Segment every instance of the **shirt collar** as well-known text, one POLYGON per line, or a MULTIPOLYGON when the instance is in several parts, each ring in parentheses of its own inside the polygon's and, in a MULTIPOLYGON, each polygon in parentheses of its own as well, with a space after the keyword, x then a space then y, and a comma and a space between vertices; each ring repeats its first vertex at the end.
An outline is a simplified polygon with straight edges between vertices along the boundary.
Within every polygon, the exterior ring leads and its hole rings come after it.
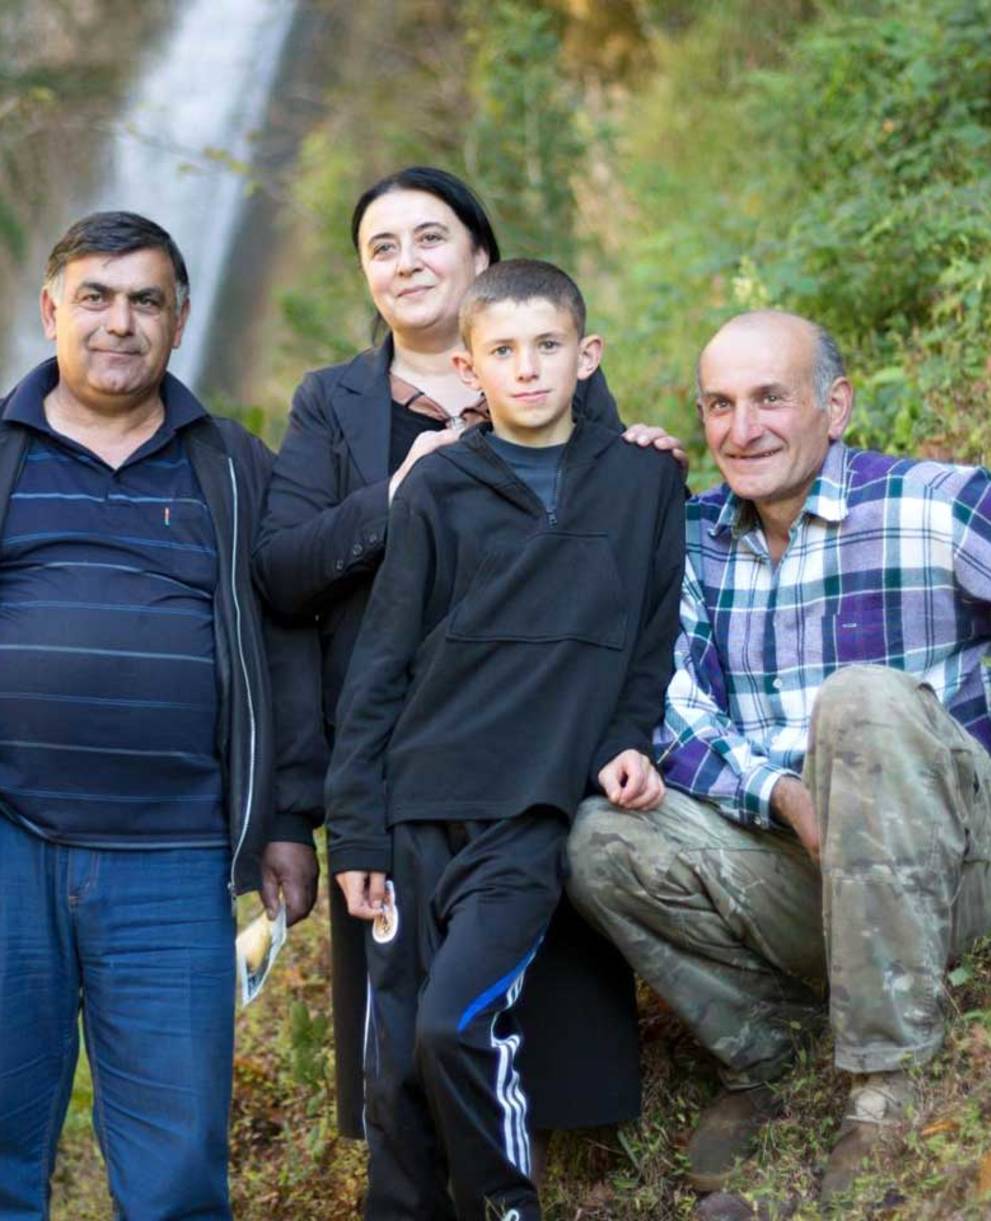
MULTIPOLYGON (((44 399, 57 385, 59 378, 57 360, 53 357, 43 362, 30 372, 12 391, 3 412, 3 419, 8 422, 23 424, 44 432, 55 435, 46 418, 44 410, 44 399)), ((207 414, 205 408, 186 386, 171 374, 165 373, 160 391, 166 413, 161 431, 174 432, 207 414)))
MULTIPOLYGON (((847 462, 848 447, 840 441, 834 441, 830 445, 821 468, 808 494, 801 517, 814 516, 828 522, 841 522, 848 514, 848 485, 847 462)), ((731 531, 735 538, 743 535, 754 526, 756 518, 752 502, 738 496, 725 484, 726 496, 715 522, 709 532, 713 538, 726 531, 731 531)))

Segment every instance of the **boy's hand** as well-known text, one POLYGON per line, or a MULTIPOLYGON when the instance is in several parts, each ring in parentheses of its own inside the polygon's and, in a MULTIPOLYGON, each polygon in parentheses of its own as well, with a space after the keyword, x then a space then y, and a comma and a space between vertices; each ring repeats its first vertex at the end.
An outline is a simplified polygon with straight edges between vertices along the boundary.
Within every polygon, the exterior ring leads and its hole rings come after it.
POLYGON ((370 872, 354 870, 337 873, 336 879, 345 897, 349 914, 360 919, 373 921, 382 913, 386 894, 386 873, 376 871, 370 872))
POLYGON ((633 749, 629 749, 622 752, 602 768, 598 774, 598 782, 611 803, 622 808, 634 810, 647 810, 657 808, 661 803, 665 794, 665 785, 649 757, 633 749))
POLYGON ((683 475, 687 476, 689 468, 689 460, 682 441, 676 437, 667 433, 663 428, 642 423, 636 423, 627 428, 623 434, 624 440, 645 447, 652 445, 660 451, 669 452, 682 468, 683 475))

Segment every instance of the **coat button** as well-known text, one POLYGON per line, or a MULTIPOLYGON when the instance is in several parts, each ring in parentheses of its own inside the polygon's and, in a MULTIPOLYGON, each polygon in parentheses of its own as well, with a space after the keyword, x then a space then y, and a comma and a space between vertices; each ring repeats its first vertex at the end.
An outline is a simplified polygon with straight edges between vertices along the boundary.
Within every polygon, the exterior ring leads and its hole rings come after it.
POLYGON ((339 572, 344 569, 344 560, 338 559, 335 564, 335 569, 339 572))
POLYGON ((359 556, 363 553, 363 549, 360 543, 355 543, 351 549, 354 556, 359 556))
POLYGON ((378 542, 379 537, 377 533, 371 533, 368 537, 368 544, 374 544, 378 542))

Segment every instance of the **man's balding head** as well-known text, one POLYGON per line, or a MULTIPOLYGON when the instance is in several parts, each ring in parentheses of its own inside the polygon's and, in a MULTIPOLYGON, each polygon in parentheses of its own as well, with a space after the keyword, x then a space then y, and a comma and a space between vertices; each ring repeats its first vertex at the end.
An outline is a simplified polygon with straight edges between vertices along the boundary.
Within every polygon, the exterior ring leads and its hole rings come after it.
MULTIPOLYGON (((745 329, 778 323, 785 329, 792 325, 797 332, 807 334, 812 344, 812 365, 811 374, 816 400, 819 406, 825 408, 832 383, 838 378, 846 377, 845 363, 837 342, 830 332, 818 324, 799 315, 779 310, 764 309, 745 312, 735 316, 716 332, 710 343, 714 342, 723 332, 737 327, 745 329)), ((701 391, 700 373, 701 356, 696 366, 696 391, 701 391)))
POLYGON ((804 317, 780 311, 762 310, 739 314, 720 328, 702 351, 697 365, 698 405, 708 445, 726 481, 737 495, 754 503, 766 527, 786 530, 798 515, 832 440, 839 439, 847 424, 852 404, 852 393, 836 343, 825 330, 804 317))

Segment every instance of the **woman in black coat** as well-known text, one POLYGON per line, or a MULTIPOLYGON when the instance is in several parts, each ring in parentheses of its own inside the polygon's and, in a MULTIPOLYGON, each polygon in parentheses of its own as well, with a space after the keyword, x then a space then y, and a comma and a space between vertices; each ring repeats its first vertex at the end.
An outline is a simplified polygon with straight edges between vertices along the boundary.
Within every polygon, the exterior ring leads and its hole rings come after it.
MULTIPOLYGON (((328 742, 333 743, 335 711, 374 575, 383 556, 390 498, 413 464, 432 449, 455 441, 462 427, 484 417, 484 402, 473 401, 449 359, 460 346, 456 316, 463 295, 477 273, 500 257, 497 241, 480 202, 463 182, 442 170, 413 166, 378 182, 360 197, 352 217, 352 237, 375 305, 389 332, 383 343, 348 362, 307 374, 294 396, 288 431, 275 466, 256 558, 258 578, 274 608, 289 615, 310 614, 318 617, 322 641, 324 722, 328 742)), ((527 979, 519 1013, 525 1035, 519 1063, 531 1100, 534 1128, 545 1129, 609 1124, 636 1117, 639 1111, 639 1065, 632 976, 617 952, 563 906, 527 979)), ((366 997, 363 923, 348 916, 340 890, 331 886, 332 982, 339 1129, 346 1136, 363 1136, 361 1058, 366 997)), ((574 409, 621 431, 623 427, 603 376, 579 383, 574 409)), ((625 434, 631 442, 673 449, 678 443, 659 430, 636 426, 625 434)))

